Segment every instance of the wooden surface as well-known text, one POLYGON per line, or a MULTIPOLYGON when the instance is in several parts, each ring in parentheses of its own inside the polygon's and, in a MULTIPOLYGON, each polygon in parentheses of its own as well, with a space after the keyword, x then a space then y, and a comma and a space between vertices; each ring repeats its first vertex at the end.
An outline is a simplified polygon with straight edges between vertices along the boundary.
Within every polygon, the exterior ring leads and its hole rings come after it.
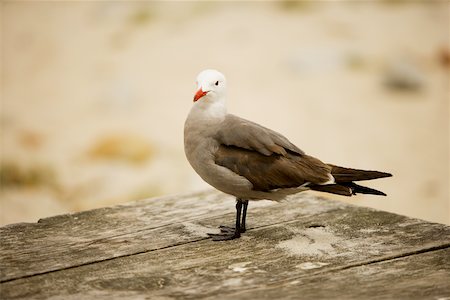
MULTIPOLYGON (((124 205, 43 219, 36 223, 14 224, 0 228, 0 299, 197 299, 201 298, 224 299, 450 299, 450 227, 389 213, 319 198, 307 193, 300 194, 283 203, 263 201, 249 203, 248 230, 241 239, 225 242, 213 242, 207 237, 206 232, 216 232, 219 224, 234 224, 234 199, 218 192, 209 191, 202 193, 145 200, 124 205)), ((374 201, 386 201, 385 198, 374 197, 374 201)))

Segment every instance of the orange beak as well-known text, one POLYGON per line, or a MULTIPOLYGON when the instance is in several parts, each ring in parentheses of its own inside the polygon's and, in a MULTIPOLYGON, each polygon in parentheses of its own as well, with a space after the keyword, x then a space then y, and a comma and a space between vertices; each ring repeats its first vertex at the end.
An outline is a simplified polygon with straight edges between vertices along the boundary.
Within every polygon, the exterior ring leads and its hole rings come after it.
POLYGON ((200 88, 196 93, 193 100, 195 102, 197 101, 208 93, 206 90, 206 92, 201 89, 203 88, 200 88))

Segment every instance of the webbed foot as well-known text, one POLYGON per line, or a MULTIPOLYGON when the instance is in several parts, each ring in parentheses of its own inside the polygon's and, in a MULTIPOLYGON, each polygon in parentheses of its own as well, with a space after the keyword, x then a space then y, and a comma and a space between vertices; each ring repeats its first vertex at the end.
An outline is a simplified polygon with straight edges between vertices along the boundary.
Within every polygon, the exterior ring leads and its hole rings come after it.
POLYGON ((232 240, 240 237, 240 231, 235 229, 234 227, 223 226, 223 225, 219 227, 221 232, 217 234, 209 233, 208 234, 212 239, 214 241, 221 241, 232 240))

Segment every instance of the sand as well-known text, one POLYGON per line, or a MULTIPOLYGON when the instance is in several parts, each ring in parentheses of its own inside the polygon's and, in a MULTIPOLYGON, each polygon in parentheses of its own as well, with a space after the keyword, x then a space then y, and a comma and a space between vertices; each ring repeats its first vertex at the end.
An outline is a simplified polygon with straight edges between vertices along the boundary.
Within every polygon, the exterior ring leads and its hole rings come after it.
POLYGON ((348 199, 337 195, 331 198, 433 221, 450 224, 449 186, 449 5, 443 1, 430 3, 350 2, 310 4, 287 2, 270 3, 156 2, 152 3, 86 2, 1 2, 2 33, 1 42, 1 167, 2 175, 0 224, 31 222, 50 215, 83 210, 161 195, 175 194, 208 188, 188 165, 183 152, 183 123, 192 103, 197 73, 206 68, 217 68, 227 76, 229 87, 229 111, 281 132, 307 153, 338 165, 392 172, 395 177, 370 183, 372 187, 386 191, 387 197, 359 196, 348 199), (387 85, 390 76, 406 78, 407 86, 397 88, 387 85))

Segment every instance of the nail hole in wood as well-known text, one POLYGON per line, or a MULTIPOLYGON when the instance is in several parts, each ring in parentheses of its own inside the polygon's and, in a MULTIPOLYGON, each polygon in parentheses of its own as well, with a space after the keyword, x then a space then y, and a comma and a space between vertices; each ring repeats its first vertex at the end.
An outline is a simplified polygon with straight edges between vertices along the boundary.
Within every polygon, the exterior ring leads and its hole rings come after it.
POLYGON ((312 224, 307 227, 309 228, 324 228, 325 226, 326 225, 316 224, 312 224))

